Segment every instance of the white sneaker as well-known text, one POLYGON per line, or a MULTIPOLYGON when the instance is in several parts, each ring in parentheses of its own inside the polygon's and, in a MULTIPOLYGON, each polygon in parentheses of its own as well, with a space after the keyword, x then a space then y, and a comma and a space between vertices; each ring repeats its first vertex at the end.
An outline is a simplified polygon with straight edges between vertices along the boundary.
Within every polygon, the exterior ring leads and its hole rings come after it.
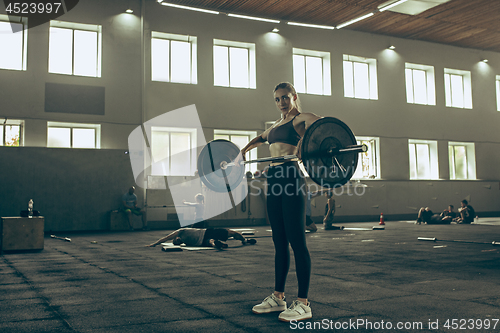
POLYGON ((289 322, 292 320, 298 321, 312 318, 312 312, 310 306, 310 302, 306 305, 300 301, 297 300, 292 303, 290 307, 284 311, 279 314, 279 320, 289 322))
POLYGON ((265 298, 261 303, 257 305, 252 308, 252 312, 256 314, 270 313, 271 312, 282 311, 286 309, 286 302, 284 299, 280 299, 272 293, 271 295, 265 298))

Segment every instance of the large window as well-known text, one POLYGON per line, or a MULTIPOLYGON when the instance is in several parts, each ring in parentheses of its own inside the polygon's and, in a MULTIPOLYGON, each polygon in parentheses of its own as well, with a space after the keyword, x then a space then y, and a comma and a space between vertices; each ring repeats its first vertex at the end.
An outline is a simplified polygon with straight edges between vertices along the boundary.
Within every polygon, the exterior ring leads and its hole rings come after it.
POLYGON ((23 130, 24 122, 21 120, 0 119, 0 146, 23 146, 23 130))
POLYGON ((406 91, 407 99, 407 103, 429 105, 436 105, 434 75, 434 68, 430 66, 414 64, 409 63, 405 63, 406 91))
POLYGON ((330 55, 330 53, 328 52, 315 51, 293 48, 293 73, 294 85, 297 92, 320 95, 331 95, 330 55))
POLYGON ((500 75, 497 75, 496 78, 496 87, 497 105, 497 111, 500 111, 500 75))
POLYGON ((26 70, 27 66, 27 39, 28 35, 27 18, 23 18, 14 16, 0 15, 0 69, 19 70, 26 70))
POLYGON ((151 127, 151 150, 153 159, 152 164, 151 175, 156 176, 190 176, 194 175, 196 168, 196 129, 190 128, 180 128, 158 127, 151 127))
POLYGON ((437 143, 436 141, 418 140, 409 140, 409 153, 410 175, 410 179, 438 179, 439 175, 438 168, 437 143))
POLYGON ((450 179, 459 180, 476 179, 475 160, 475 154, 474 143, 467 143, 449 142, 448 146, 449 158, 450 175, 450 179))
POLYGON ((214 85, 217 86, 241 88, 247 88, 256 89, 256 71, 255 48, 255 44, 249 43, 236 42, 214 39, 214 43, 213 48, 214 52, 213 56, 214 62, 214 85))
MULTIPOLYGON (((257 136, 257 132, 253 131, 246 131, 224 130, 219 130, 215 129, 214 132, 214 139, 223 139, 228 140, 236 144, 240 150, 247 145, 249 141, 257 136)), ((246 160, 255 160, 257 157, 257 151, 258 150, 254 149, 246 153, 246 160)), ((250 171, 253 173, 256 171, 258 166, 257 163, 253 163, 245 165, 245 171, 250 171)))
POLYGON ((63 123, 59 122, 48 122, 48 128, 47 147, 58 148, 100 148, 100 125, 96 124, 63 123))
POLYGON ((197 37, 191 36, 162 33, 153 31, 151 44, 152 50, 152 81, 159 81, 192 84, 197 84, 197 37))
POLYGON ((49 72, 53 73, 71 75, 95 77, 101 77, 102 29, 100 25, 92 25, 55 21, 50 21, 49 51, 49 72))
POLYGON ((371 137, 357 137, 357 144, 364 144, 368 146, 368 151, 358 154, 358 164, 355 172, 352 178, 355 179, 380 179, 379 149, 379 138, 371 137))
POLYGON ((344 94, 344 96, 349 98, 370 99, 377 100, 378 98, 377 78, 376 59, 366 58, 348 55, 343 55, 344 94))
POLYGON ((472 109, 471 71, 466 71, 450 69, 445 68, 444 70, 445 92, 446 106, 450 107, 472 109))

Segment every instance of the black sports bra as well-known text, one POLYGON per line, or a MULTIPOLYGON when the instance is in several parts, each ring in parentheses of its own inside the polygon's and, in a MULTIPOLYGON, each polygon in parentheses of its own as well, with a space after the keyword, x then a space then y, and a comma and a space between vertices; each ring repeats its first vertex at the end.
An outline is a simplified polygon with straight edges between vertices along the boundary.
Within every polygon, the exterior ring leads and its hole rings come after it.
POLYGON ((293 126, 293 121, 297 115, 291 120, 283 125, 275 127, 269 131, 267 140, 269 144, 279 142, 289 144, 294 146, 298 146, 297 145, 301 138, 299 134, 295 130, 293 126))

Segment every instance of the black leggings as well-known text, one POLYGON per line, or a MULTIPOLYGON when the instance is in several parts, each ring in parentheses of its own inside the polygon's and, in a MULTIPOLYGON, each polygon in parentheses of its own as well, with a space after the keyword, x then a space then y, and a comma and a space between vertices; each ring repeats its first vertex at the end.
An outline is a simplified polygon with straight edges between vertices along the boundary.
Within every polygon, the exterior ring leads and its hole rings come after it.
POLYGON ((297 278, 298 280, 298 298, 307 298, 309 286, 311 270, 311 261, 305 238, 305 211, 306 195, 307 189, 305 185, 305 180, 298 166, 297 162, 288 162, 277 166, 273 166, 269 168, 267 179, 268 186, 267 193, 267 209, 270 222, 272 229, 272 236, 275 248, 275 291, 284 292, 286 280, 290 264, 290 260, 289 243, 294 251, 297 278))

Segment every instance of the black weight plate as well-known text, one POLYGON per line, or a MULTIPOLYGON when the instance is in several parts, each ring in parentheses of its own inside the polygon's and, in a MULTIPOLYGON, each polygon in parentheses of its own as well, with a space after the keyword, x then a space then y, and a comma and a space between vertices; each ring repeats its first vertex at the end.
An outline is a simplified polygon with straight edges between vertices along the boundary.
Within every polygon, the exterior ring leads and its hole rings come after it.
POLYGON ((324 117, 314 122, 306 131, 304 135, 301 147, 301 158, 305 168, 312 180, 321 186, 329 188, 333 188, 341 186, 347 183, 353 175, 356 169, 358 162, 358 153, 344 153, 332 157, 327 152, 332 149, 340 149, 357 144, 354 134, 346 124, 338 119, 333 117, 324 117))
POLYGON ((218 139, 210 142, 203 148, 199 155, 197 164, 199 177, 206 186, 210 189, 217 192, 229 192, 237 187, 243 179, 245 169, 244 165, 230 166, 225 170, 222 170, 220 166, 223 161, 229 163, 235 160, 240 153, 240 149, 235 144, 228 140, 218 139))

